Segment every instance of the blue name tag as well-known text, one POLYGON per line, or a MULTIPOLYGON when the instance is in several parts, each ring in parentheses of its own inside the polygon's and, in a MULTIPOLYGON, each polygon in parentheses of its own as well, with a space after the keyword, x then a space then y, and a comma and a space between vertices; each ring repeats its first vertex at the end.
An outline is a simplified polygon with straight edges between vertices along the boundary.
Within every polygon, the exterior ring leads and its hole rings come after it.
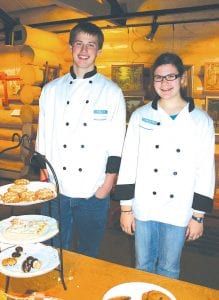
POLYGON ((145 118, 142 118, 142 121, 150 124, 157 125, 159 122, 149 119, 145 118))
POLYGON ((94 113, 97 114, 106 114, 109 112, 106 110, 94 110, 94 113))

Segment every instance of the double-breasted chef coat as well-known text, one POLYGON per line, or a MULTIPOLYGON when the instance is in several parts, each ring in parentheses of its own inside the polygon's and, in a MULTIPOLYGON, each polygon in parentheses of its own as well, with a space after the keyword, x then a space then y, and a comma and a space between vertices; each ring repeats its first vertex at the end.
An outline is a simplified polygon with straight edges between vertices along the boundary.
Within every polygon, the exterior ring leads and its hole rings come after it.
POLYGON ((43 88, 40 99, 40 104, 39 123, 36 146, 36 150, 45 156, 52 165, 56 173, 60 187, 60 192, 66 196, 73 197, 90 198, 103 183, 106 173, 118 173, 120 162, 122 149, 126 127, 125 119, 126 111, 124 99, 121 89, 116 84, 95 71, 85 74, 85 78, 76 78, 71 67, 71 72, 49 83, 43 88))
POLYGON ((212 207, 212 199, 214 191, 215 178, 214 155, 215 139, 213 122, 206 112, 194 107, 193 102, 187 104, 174 120, 154 101, 149 103, 144 106, 137 109, 132 115, 129 124, 123 151, 122 158, 118 180, 115 192, 115 199, 121 200, 121 205, 132 205, 135 217, 139 220, 151 220, 158 221, 178 226, 186 226, 191 216, 193 209, 202 212, 210 211, 212 207))

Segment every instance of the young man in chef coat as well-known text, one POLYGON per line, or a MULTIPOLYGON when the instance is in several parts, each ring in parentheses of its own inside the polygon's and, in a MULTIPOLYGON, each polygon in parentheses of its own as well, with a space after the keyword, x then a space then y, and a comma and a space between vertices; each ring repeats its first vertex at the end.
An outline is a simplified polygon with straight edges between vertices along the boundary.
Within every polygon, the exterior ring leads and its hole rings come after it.
MULTIPOLYGON (((36 150, 46 157, 53 167, 57 176, 60 188, 62 239, 63 249, 72 250, 75 229, 77 233, 77 251, 88 256, 97 257, 99 253, 101 241, 104 234, 109 206, 109 195, 115 181, 116 175, 119 171, 121 152, 124 140, 126 121, 126 111, 124 99, 121 89, 113 82, 96 71, 95 60, 100 55, 104 39, 103 33, 96 25, 89 23, 80 23, 71 30, 69 41, 73 59, 73 64, 68 74, 56 79, 44 86, 40 99, 39 127, 37 137, 36 150)), ((41 180, 54 180, 49 168, 41 170, 41 180)), ((58 218, 58 209, 56 201, 52 201, 52 216, 58 218)), ((45 203, 42 213, 48 214, 45 203)))

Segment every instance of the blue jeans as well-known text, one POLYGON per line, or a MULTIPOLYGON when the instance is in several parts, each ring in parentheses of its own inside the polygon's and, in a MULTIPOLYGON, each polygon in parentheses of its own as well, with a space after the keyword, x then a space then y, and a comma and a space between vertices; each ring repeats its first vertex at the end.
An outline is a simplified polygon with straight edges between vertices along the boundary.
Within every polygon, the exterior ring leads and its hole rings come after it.
POLYGON ((181 227, 163 223, 155 221, 142 221, 136 220, 135 242, 136 264, 136 268, 142 270, 149 272, 158 274, 169 277, 178 279, 180 270, 180 260, 183 246, 186 238, 185 234, 186 230, 186 227, 181 227))
MULTIPOLYGON (((100 245, 103 238, 107 220, 109 205, 109 195, 104 199, 99 199, 94 196, 88 199, 84 198, 71 198, 60 194, 61 231, 61 235, 57 236, 52 239, 52 244, 57 247, 61 246, 60 245, 60 236, 62 236, 62 248, 68 250, 72 250, 73 246, 74 232, 77 231, 77 252, 88 256, 95 257, 99 256, 100 245)), ((58 220, 59 220, 58 209, 58 200, 54 200, 43 204, 41 212, 44 215, 50 216, 58 220), (49 204, 50 206, 50 212, 49 209, 49 204)))

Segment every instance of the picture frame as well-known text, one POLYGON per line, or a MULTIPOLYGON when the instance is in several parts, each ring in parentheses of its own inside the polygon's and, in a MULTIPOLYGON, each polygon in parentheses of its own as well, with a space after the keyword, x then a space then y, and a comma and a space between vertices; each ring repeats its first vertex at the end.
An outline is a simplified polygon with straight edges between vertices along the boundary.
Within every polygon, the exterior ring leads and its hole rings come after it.
POLYGON ((126 122, 128 123, 132 113, 139 107, 145 104, 144 100, 144 96, 124 96, 126 104, 126 122))
POLYGON ((61 65, 49 65, 47 61, 45 65, 44 74, 43 85, 44 85, 49 82, 60 76, 61 65))
POLYGON ((204 66, 204 90, 207 92, 219 92, 219 62, 206 62, 204 66))
POLYGON ((215 128, 215 133, 218 134, 219 134, 219 96, 206 96, 205 105, 205 109, 206 111, 213 120, 215 128))
POLYGON ((144 64, 128 64, 124 65, 112 65, 111 73, 111 77, 113 81, 117 83, 120 87, 125 95, 130 95, 134 96, 139 95, 139 96, 144 94, 143 79, 144 68, 144 64))

